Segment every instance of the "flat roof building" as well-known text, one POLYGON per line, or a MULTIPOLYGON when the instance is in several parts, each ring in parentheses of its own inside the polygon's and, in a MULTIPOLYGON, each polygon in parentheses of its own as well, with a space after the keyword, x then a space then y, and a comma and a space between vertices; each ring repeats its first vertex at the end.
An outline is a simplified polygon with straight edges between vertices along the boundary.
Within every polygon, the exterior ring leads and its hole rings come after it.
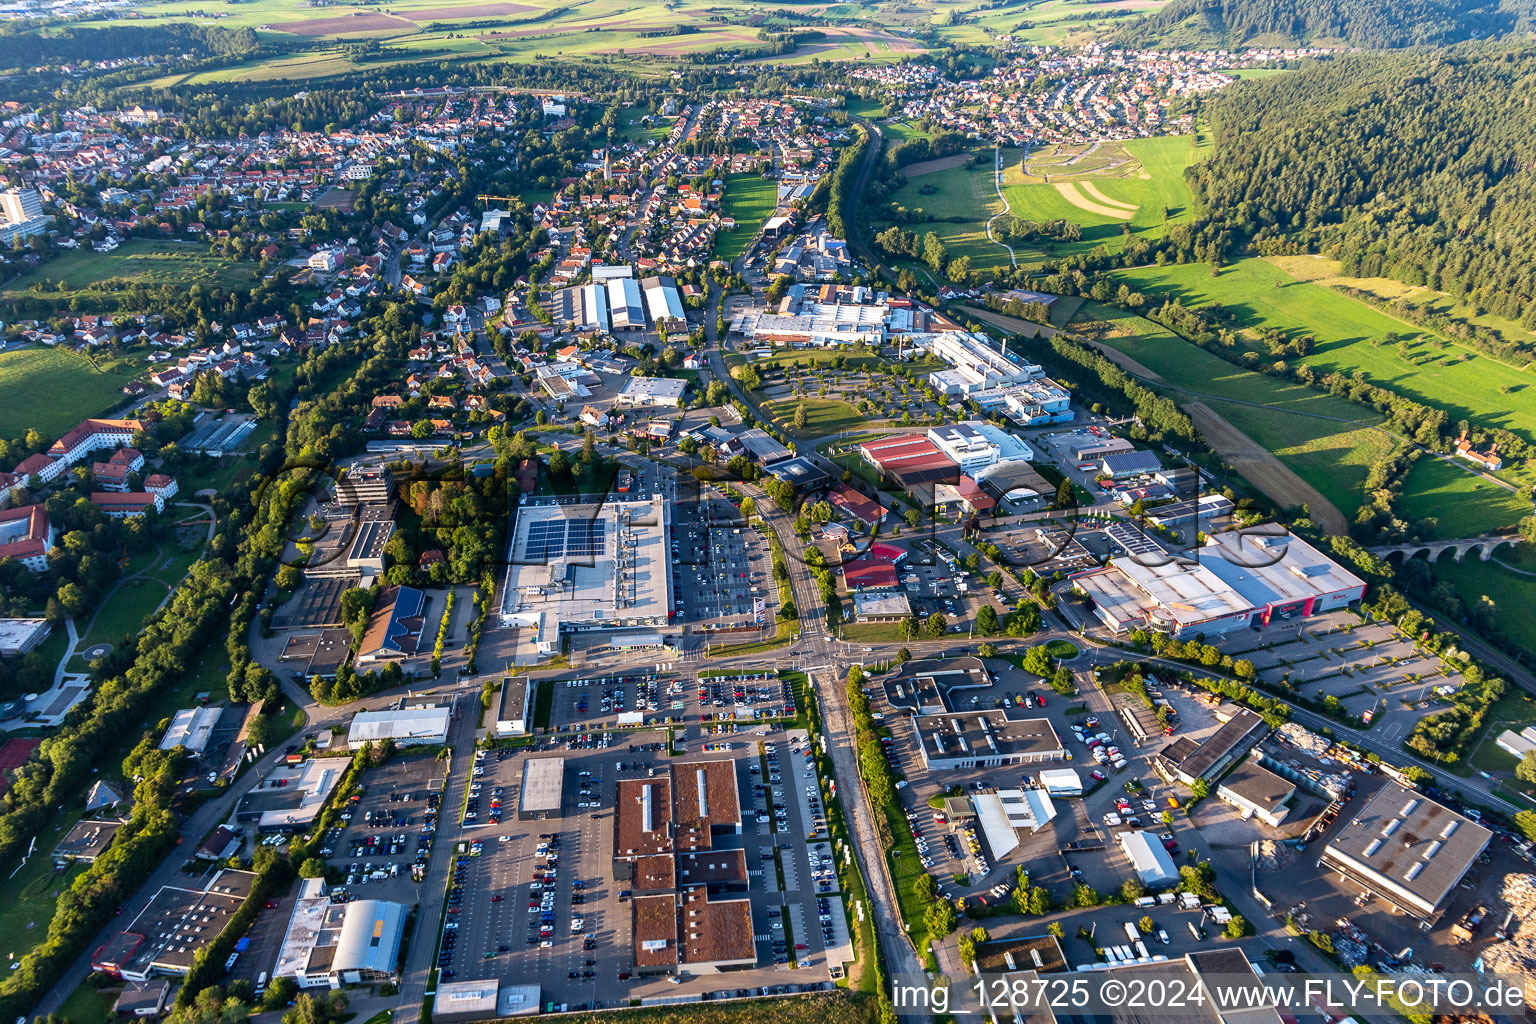
POLYGON ((661 495, 632 501, 621 495, 610 495, 606 502, 585 505, 523 504, 519 508, 512 534, 500 616, 502 624, 536 629, 541 650, 556 651, 561 632, 628 627, 669 625, 672 616, 669 544, 670 506, 661 495))
POLYGON ((425 594, 416 588, 405 586, 386 587, 370 617, 368 626, 357 652, 357 661, 361 663, 399 659, 420 653, 425 623, 423 612, 425 604, 425 594))
POLYGON ((639 283, 631 277, 611 279, 607 282, 607 297, 610 316, 611 330, 615 332, 642 330, 647 326, 642 295, 639 283))
POLYGON ((955 769, 1044 762, 1061 759, 1064 749, 1050 722, 1042 718, 1010 721, 1002 709, 984 711, 950 712, 921 716, 914 719, 925 765, 930 770, 955 769))
POLYGON ((250 872, 225 868, 216 873, 201 887, 169 885, 158 890, 135 918, 126 926, 120 936, 99 949, 93 959, 93 969, 120 976, 126 980, 144 982, 155 976, 183 976, 190 971, 197 953, 217 937, 251 891, 255 876, 250 872))
POLYGON ((113 820, 83 820, 76 823, 54 849, 52 856, 56 864, 66 864, 72 862, 92 864, 110 845, 124 822, 113 820))
POLYGON ((1222 778, 1215 792, 1219 798, 1237 808, 1244 818, 1255 818, 1273 827, 1280 825, 1289 814, 1288 804, 1295 792, 1295 784, 1263 767, 1253 760, 1245 760, 1222 778))
POLYGON ((51 631, 46 618, 0 618, 0 658, 10 659, 23 656, 35 649, 47 638, 51 631))
POLYGON ((954 482, 959 476, 959 467, 924 433, 889 437, 861 444, 858 449, 865 461, 883 472, 892 475, 905 487, 942 481, 954 482))
POLYGON ((497 706, 496 729, 497 736, 506 737, 527 735, 531 726, 531 704, 533 689, 527 676, 507 676, 502 678, 497 706))
POLYGON ((630 376, 626 380, 624 386, 615 399, 615 405, 621 407, 657 407, 676 408, 680 406, 689 382, 685 379, 630 376))
POLYGON ((1181 737, 1168 745, 1153 758, 1154 769, 1166 779, 1175 780, 1191 786, 1196 779, 1214 780, 1218 778, 1261 739, 1269 731, 1262 718, 1246 708, 1240 708, 1210 736, 1203 741, 1197 742, 1188 737, 1181 737))
POLYGON ((313 822, 343 775, 347 761, 327 758, 313 758, 291 766, 279 766, 264 778, 238 802, 235 821, 242 824, 255 824, 260 831, 293 830, 304 828, 313 822))
POLYGON ((338 988, 344 985, 389 982, 398 977, 398 964, 408 911, 403 904, 366 898, 345 903, 333 903, 322 879, 304 879, 272 973, 274 977, 292 977, 300 988, 338 988))
POLYGON ((531 757, 524 761, 519 797, 518 820, 538 820, 560 817, 562 813, 563 787, 565 760, 559 757, 531 757))
POLYGON ((967 474, 973 475, 981 470, 1005 461, 1028 461, 1034 458, 1033 449, 1023 441, 989 423, 973 420, 933 427, 926 433, 929 439, 967 474))
POLYGON ((1106 566, 1073 576, 1074 584, 1093 600, 1095 614, 1116 633, 1142 628, 1168 632, 1177 637, 1201 633, 1215 635, 1281 618, 1306 617, 1347 606, 1363 597, 1364 582, 1294 535, 1284 531, 1263 534, 1246 531, 1242 534, 1217 534, 1196 552, 1197 559, 1169 556, 1165 558, 1125 557, 1111 559, 1106 566))
POLYGON ((392 740, 397 746, 434 745, 446 745, 452 710, 449 706, 416 705, 396 710, 366 711, 355 714, 347 732, 349 749, 358 750, 370 742, 392 740))
POLYGON ((1323 850, 1320 862, 1354 886, 1362 886, 1418 919, 1434 922, 1443 911, 1448 895, 1486 848, 1492 835, 1488 829, 1430 799, 1394 783, 1387 783, 1351 821, 1341 828, 1323 850))
POLYGON ((798 457, 777 461, 767 467, 767 473, 777 479, 793 485, 800 496, 820 491, 832 482, 831 476, 807 458, 798 457))

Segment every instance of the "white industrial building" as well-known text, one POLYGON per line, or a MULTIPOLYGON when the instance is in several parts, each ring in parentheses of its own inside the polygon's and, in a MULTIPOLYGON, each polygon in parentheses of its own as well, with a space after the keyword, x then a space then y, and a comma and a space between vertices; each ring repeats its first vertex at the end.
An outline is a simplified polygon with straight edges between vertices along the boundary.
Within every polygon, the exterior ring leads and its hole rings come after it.
POLYGON ((930 377, 930 381, 937 389, 960 387, 960 391, 946 390, 946 394, 971 394, 979 390, 1036 379, 1044 374, 1039 365, 1018 361, 1004 351, 993 347, 986 335, 967 332, 952 331, 927 336, 930 350, 960 373, 943 376, 937 381, 930 377))
POLYGON ((630 376, 626 380, 624 386, 614 402, 617 407, 653 407, 676 408, 680 406, 689 383, 686 379, 630 376))
POLYGON ((647 326, 642 295, 638 282, 629 277, 608 280, 606 287, 611 332, 642 330, 647 326))
POLYGON ((371 742, 393 741, 397 746, 440 745, 446 744, 452 709, 447 706, 417 705, 395 710, 358 712, 354 717, 348 731, 348 749, 356 750, 371 742))
POLYGON ((972 420, 929 428, 927 437, 956 464, 964 474, 974 477, 979 471, 1004 461, 1031 461, 1035 453, 1027 443, 987 422, 972 420))
POLYGON ((582 306, 581 326, 600 330, 606 333, 611 332, 612 325, 610 316, 607 289, 602 284, 590 283, 581 288, 582 306))
POLYGON ((303 880, 272 976, 293 978, 300 988, 337 988, 351 984, 369 984, 392 981, 398 976, 397 967, 408 909, 403 904, 367 899, 334 904, 321 878, 303 880))
POLYGON ((184 748, 195 757, 201 757, 222 714, 222 707, 200 707, 177 711, 160 742, 160 750, 171 750, 179 746, 184 748))
POLYGON ((1168 852, 1154 834, 1146 831, 1137 830, 1119 833, 1115 838, 1130 862, 1133 870, 1144 885, 1154 888, 1175 884, 1180 876, 1168 852))
POLYGON ((648 313, 654 323, 670 332, 687 331, 686 314, 675 279, 667 276, 655 276, 642 279, 640 284, 644 294, 648 313))
POLYGON ((534 643, 542 653, 558 651, 562 631, 667 625, 671 618, 671 562, 667 540, 671 508, 661 496, 629 500, 618 493, 598 505, 521 504, 509 546, 500 617, 502 625, 534 630, 534 643))
POLYGON ((1170 557, 1165 560, 1134 557, 1113 558, 1106 566, 1073 577, 1074 584, 1093 601, 1095 614, 1115 633, 1142 628, 1167 632, 1177 637, 1199 633, 1215 635, 1279 619, 1303 618, 1347 606, 1363 597, 1364 582, 1298 537, 1276 527, 1277 532, 1212 535, 1194 560, 1170 557))
POLYGON ((1082 780, 1074 769, 1045 769, 1038 774, 1038 782, 1051 797, 1062 797, 1081 796, 1084 791, 1082 780))

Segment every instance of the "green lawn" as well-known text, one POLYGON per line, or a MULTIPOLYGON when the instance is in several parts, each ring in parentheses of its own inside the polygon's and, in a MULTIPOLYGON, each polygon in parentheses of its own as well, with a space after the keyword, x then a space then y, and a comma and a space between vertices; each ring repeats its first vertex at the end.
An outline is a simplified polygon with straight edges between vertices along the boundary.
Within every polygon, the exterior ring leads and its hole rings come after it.
POLYGON ((1400 516, 1409 521, 1433 517, 1439 521, 1435 536, 1448 538, 1469 537, 1513 525, 1522 517, 1532 513, 1532 503, 1524 493, 1509 491, 1442 460, 1425 456, 1420 458, 1409 474, 1398 509, 1400 516))
POLYGON ((1007 250, 987 239, 986 220, 1003 209, 993 184, 993 157, 990 149, 976 151, 977 162, 970 166, 961 166, 914 176, 887 200, 913 213, 913 219, 902 226, 923 236, 932 231, 943 241, 951 258, 969 257, 975 270, 986 271, 1007 265, 1007 250))
POLYGON ((89 633, 82 637, 79 648, 83 649, 97 643, 119 644, 124 636, 136 635, 143 625, 144 619, 157 608, 167 594, 166 588, 153 579, 126 580, 99 610, 89 633))
POLYGON ((772 414, 779 423, 798 436, 805 437, 817 437, 855 429, 867 422, 868 418, 851 404, 840 400, 816 398, 788 398, 763 403, 763 408, 772 414), (797 430, 792 426, 797 406, 805 406, 807 417, 804 430, 797 430))
POLYGON ((112 1006, 121 987, 116 985, 103 989, 95 985, 91 976, 78 985, 74 991, 59 1008, 58 1015, 73 1024, 107 1024, 112 1017, 112 1006))
POLYGON ((719 233, 715 240, 715 255, 730 262, 740 256, 762 225, 775 212, 777 201, 777 183, 752 172, 727 176, 721 214, 735 219, 737 226, 719 233))
POLYGON ((22 436, 30 428, 37 428, 51 441, 78 424, 80 420, 108 411, 119 402, 126 400, 119 390, 133 378, 125 373, 99 371, 83 357, 57 348, 19 348, 0 354, 0 427, 0 437, 11 438, 22 436))
POLYGON ((1497 620, 1497 629, 1526 652, 1536 652, 1536 617, 1527 612, 1536 605, 1536 575, 1525 575, 1536 570, 1536 560, 1526 550, 1517 552, 1509 547, 1501 547, 1496 553, 1497 561, 1482 562, 1475 552, 1459 563, 1447 554, 1434 563, 1435 579, 1449 581, 1465 604, 1472 606, 1485 595, 1494 600, 1500 610, 1497 620), (1522 571, 1515 571, 1499 563, 1506 562, 1522 571))
POLYGON ((1536 393, 1531 374, 1483 356, 1389 316, 1328 287, 1300 280, 1264 259, 1247 259, 1225 268, 1214 278, 1205 264, 1149 266, 1116 272, 1116 276, 1140 291, 1197 306, 1220 304, 1234 314, 1237 324, 1252 331, 1271 326, 1293 335, 1312 334, 1317 344, 1303 361, 1321 372, 1362 370, 1370 379, 1416 401, 1445 410, 1452 421, 1466 419, 1483 425, 1504 427, 1536 440, 1536 393), (1377 343, 1392 331, 1407 340, 1407 351, 1400 354, 1397 346, 1377 343))
POLYGON ((1090 336, 1127 355, 1174 386, 1186 389, 1193 394, 1173 394, 1177 401, 1200 400, 1271 452, 1348 516, 1361 505, 1363 483, 1370 466, 1393 447, 1390 437, 1373 429, 1383 419, 1373 411, 1305 387, 1235 366, 1151 321, 1104 304, 1088 302, 1079 310, 1074 327, 1090 326, 1090 336), (1107 328, 1091 328, 1095 324, 1107 324, 1107 328))
POLYGON ((100 254, 93 251, 76 251, 63 254, 5 285, 0 292, 0 298, 17 298, 32 289, 46 289, 32 294, 65 295, 88 293, 104 281, 119 280, 152 287, 168 284, 187 288, 194 284, 230 288, 250 285, 256 275, 255 265, 211 255, 201 242, 183 243, 132 239, 110 253, 100 254), (66 285, 63 291, 56 291, 59 281, 66 285))
POLYGON ((10 936, 2 950, 18 959, 43 941, 55 912, 58 897, 85 868, 81 864, 61 872, 54 871, 52 850, 79 819, 82 805, 62 811, 37 837, 37 847, 24 867, 12 878, 0 881, 0 930, 10 936))

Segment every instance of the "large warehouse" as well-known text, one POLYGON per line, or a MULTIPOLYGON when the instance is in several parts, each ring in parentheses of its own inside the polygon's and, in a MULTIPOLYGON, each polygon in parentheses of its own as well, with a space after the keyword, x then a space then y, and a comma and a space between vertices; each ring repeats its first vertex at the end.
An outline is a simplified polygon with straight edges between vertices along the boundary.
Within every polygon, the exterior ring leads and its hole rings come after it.
POLYGON ((1211 635, 1285 619, 1310 616, 1350 605, 1364 596, 1364 582, 1291 533, 1213 535, 1194 561, 1124 557, 1112 559, 1106 566, 1073 577, 1074 584, 1093 601, 1095 614, 1113 631, 1122 632, 1142 628, 1165 631, 1177 637, 1200 633, 1211 635))
POLYGON ((373 741, 391 740, 398 746, 446 744, 452 709, 447 706, 418 705, 396 710, 358 712, 353 718, 348 731, 348 749, 356 750, 373 741))
POLYGON ((905 487, 942 481, 951 482, 958 480, 959 468, 928 436, 921 434, 893 436, 860 444, 859 451, 864 460, 881 471, 895 477, 905 487))
POLYGON ((500 617, 502 625, 536 629, 538 649, 551 653, 557 650, 561 632, 634 626, 665 626, 671 619, 671 565, 667 540, 671 509, 660 495, 634 501, 616 493, 600 504, 570 505, 524 503, 519 507, 509 553, 500 617))
POLYGON ((1323 867, 1337 871, 1350 890, 1362 886, 1415 918, 1434 922, 1443 911, 1447 897, 1485 849, 1493 833, 1486 828, 1436 802, 1390 782, 1324 847, 1320 862, 1323 867))
POLYGON ((1143 885, 1154 888, 1170 885, 1180 880, 1178 871, 1167 851, 1153 833, 1139 830, 1118 833, 1116 839, 1143 885))

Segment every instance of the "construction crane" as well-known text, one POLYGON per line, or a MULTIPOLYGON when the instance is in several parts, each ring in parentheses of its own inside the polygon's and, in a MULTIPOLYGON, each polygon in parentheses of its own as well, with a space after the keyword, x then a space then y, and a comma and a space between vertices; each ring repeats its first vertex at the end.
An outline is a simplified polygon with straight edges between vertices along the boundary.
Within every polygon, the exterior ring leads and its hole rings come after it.
POLYGON ((477 201, 483 202, 490 201, 501 201, 508 202, 519 201, 521 197, 500 195, 481 194, 476 196, 477 201))

